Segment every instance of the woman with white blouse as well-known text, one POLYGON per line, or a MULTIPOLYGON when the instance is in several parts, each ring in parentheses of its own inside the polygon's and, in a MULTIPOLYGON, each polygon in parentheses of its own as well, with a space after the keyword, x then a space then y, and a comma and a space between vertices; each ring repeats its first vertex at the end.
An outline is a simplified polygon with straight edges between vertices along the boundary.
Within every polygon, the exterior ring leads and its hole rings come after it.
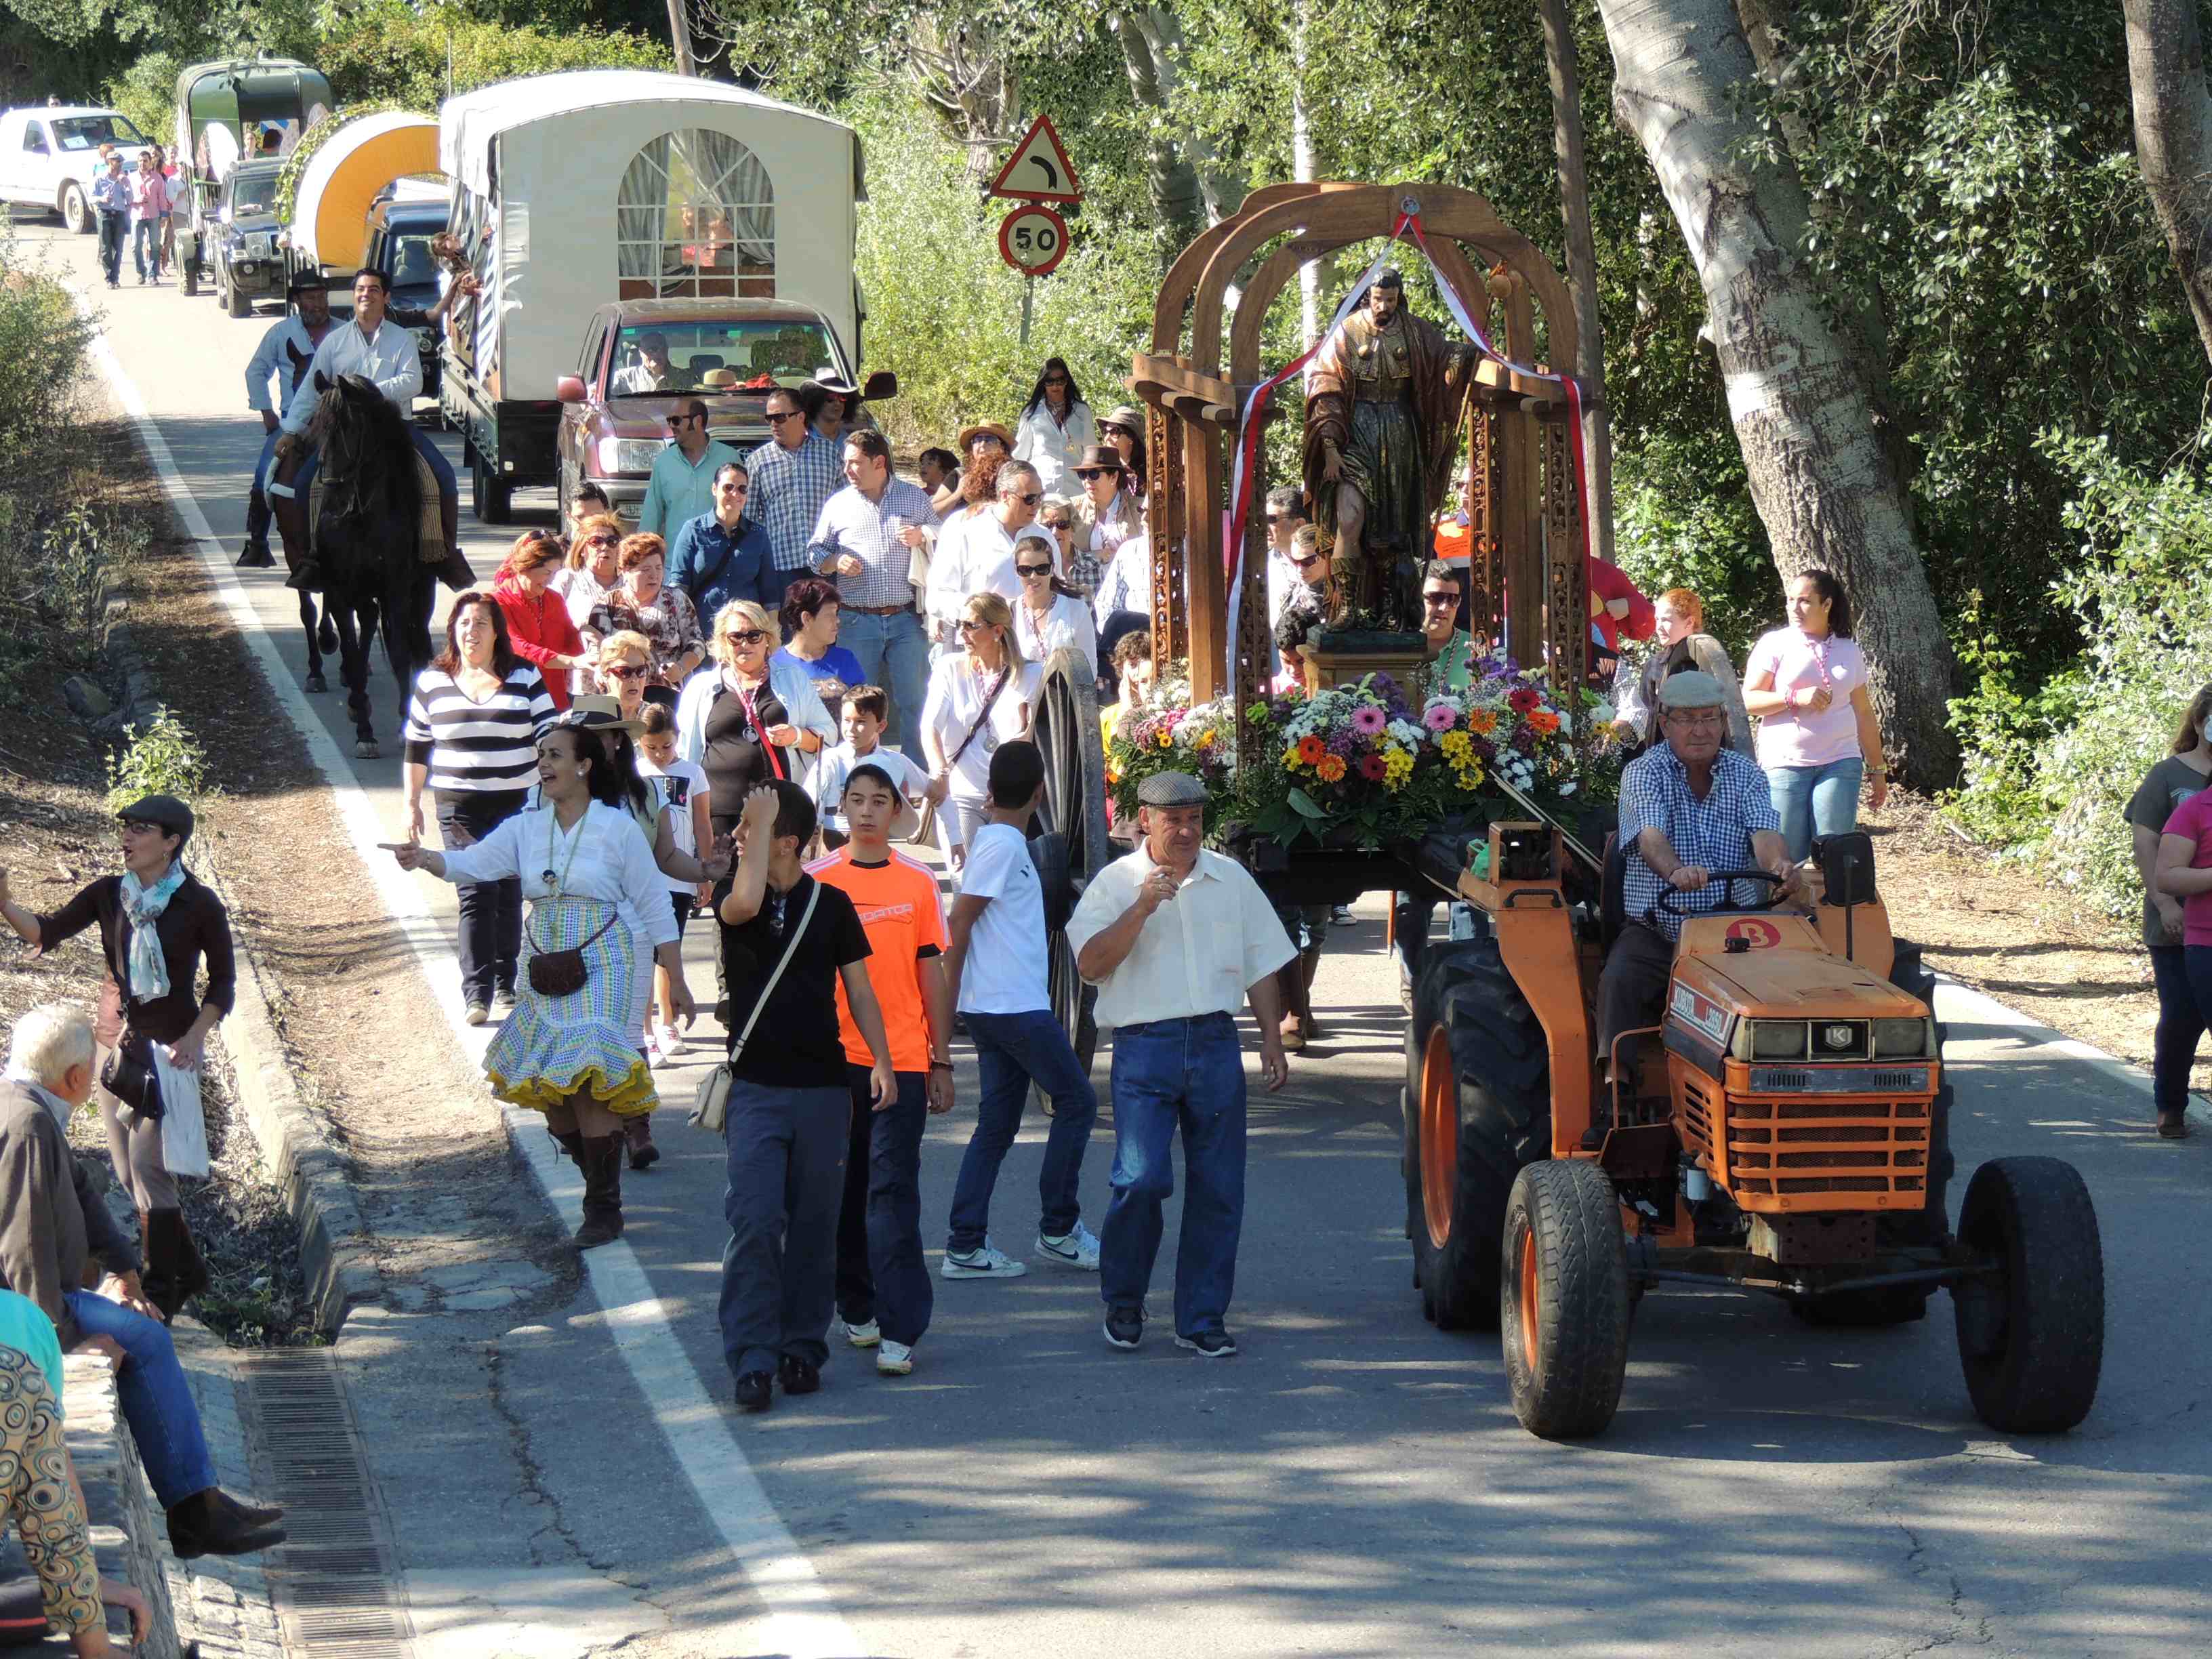
POLYGON ((957 867, 985 817, 991 755, 1001 742, 1026 737, 1042 678, 1040 665, 1026 661, 1015 635, 1011 607, 994 592, 970 595, 958 630, 966 649, 939 657, 922 714, 921 742, 933 774, 933 787, 944 790, 959 829, 958 845, 950 855, 957 867))
POLYGON ((1089 678, 1096 679, 1097 670, 1096 629, 1085 598, 1057 574, 1052 543, 1042 531, 1026 530, 1016 535, 1015 568, 1022 594, 1012 608, 1017 643, 1024 659, 1042 667, 1057 649, 1072 648, 1083 656, 1089 678))
POLYGON ((1019 420, 1013 456, 1036 468, 1043 493, 1048 497, 1071 499, 1083 493, 1073 472, 1087 448, 1098 441, 1093 416, 1062 358, 1048 358, 1019 420))
POLYGON ((665 885, 644 836, 620 799, 620 783, 590 716, 572 712, 559 718, 537 744, 537 772, 543 805, 515 814, 473 846, 438 854, 410 841, 391 847, 400 866, 460 884, 519 877, 531 908, 526 922, 516 1012, 504 1023, 482 1062, 499 1098, 545 1113, 550 1132, 577 1163, 584 1176, 583 1220, 574 1238, 580 1250, 612 1241, 623 1231, 620 1187, 623 1119, 653 1110, 658 1101, 649 1067, 632 1034, 635 937, 647 938, 668 975, 674 1003, 688 1021, 693 1011, 665 885), (580 983, 561 971, 580 956, 580 983))

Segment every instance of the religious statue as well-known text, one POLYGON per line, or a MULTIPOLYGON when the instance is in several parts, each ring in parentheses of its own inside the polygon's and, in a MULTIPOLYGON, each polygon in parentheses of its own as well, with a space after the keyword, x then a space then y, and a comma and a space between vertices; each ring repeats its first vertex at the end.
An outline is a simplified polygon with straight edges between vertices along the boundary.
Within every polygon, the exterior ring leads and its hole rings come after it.
POLYGON ((1460 418, 1479 354, 1474 346, 1449 342, 1439 329, 1405 308, 1401 273, 1386 268, 1368 292, 1366 301, 1322 347, 1308 370, 1302 469, 1317 524, 1334 538, 1331 562, 1342 599, 1340 615, 1367 613, 1386 630, 1418 632, 1422 623, 1416 572, 1429 553, 1430 527, 1447 486, 1460 418))

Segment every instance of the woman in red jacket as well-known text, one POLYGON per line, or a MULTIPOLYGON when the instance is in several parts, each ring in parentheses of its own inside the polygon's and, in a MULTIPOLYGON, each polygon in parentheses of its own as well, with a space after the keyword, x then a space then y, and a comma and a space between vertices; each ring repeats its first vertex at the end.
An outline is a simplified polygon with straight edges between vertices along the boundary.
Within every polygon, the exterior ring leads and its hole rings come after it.
POLYGON ((530 531, 517 539, 499 569, 490 592, 505 618, 514 653, 538 667, 556 709, 566 709, 569 702, 568 670, 592 670, 583 641, 561 595, 550 591, 550 583, 564 561, 564 545, 554 532, 540 529, 530 531))

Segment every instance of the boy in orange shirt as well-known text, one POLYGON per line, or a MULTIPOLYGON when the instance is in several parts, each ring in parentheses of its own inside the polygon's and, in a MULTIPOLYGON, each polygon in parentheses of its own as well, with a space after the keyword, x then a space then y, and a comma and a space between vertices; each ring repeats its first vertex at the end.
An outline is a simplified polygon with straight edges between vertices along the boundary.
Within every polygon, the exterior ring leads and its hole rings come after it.
POLYGON ((837 1243, 836 1304, 852 1346, 877 1348, 877 1370, 881 1376, 905 1375, 933 1311, 933 1292, 923 1253, 919 1192, 920 1148, 927 1115, 947 1113, 953 1104, 952 999, 943 966, 948 938, 935 875, 927 866, 892 849, 889 836, 904 803, 888 769, 864 759, 847 776, 842 804, 850 839, 833 854, 806 867, 817 881, 846 892, 859 915, 871 947, 871 978, 883 1016, 898 1089, 895 1100, 872 1111, 869 1050, 851 1021, 840 984, 838 1012, 853 1085, 851 1135, 837 1243))

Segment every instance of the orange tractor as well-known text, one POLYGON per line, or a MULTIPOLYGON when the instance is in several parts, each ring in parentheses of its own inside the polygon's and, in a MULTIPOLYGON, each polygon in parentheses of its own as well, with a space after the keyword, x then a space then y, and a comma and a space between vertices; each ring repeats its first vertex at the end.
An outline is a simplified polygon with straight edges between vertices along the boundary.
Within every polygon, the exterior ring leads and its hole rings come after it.
POLYGON ((1985 1163, 1967 1184, 1955 1231, 1947 1219, 1948 1085, 1929 974, 1915 947, 1893 941, 1864 835, 1834 836, 1815 846, 1812 913, 1774 908, 1777 883, 1765 871, 1726 872, 1733 907, 1685 918, 1661 1025, 1621 1035, 1614 1056, 1619 1087, 1605 1086, 1591 1032, 1595 982, 1620 916, 1618 852, 1598 866, 1552 823, 1493 823, 1473 870, 1424 873, 1474 907, 1475 938, 1431 944, 1422 962, 1408 1036, 1405 1169, 1416 1279, 1428 1316, 1443 1328, 1499 1326, 1513 1405, 1524 1427, 1546 1438, 1593 1436, 1610 1423, 1623 1389, 1632 1312, 1647 1287, 1673 1281, 1769 1291, 1814 1324, 1879 1326, 1920 1318, 1935 1288, 1950 1289, 1966 1385, 1977 1415, 2002 1432, 2063 1431, 2091 1407, 2100 1370, 2104 1322, 2100 1237, 2088 1192, 2071 1164, 2036 1156, 1985 1163))

